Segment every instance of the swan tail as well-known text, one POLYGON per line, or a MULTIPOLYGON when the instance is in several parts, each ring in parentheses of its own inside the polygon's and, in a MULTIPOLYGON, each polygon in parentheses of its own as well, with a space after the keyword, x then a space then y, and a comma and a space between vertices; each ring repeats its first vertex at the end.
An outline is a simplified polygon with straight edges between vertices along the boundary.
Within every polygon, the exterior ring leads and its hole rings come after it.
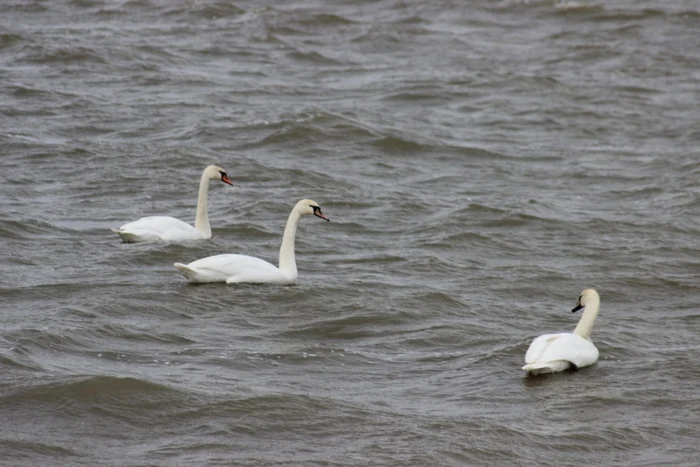
POLYGON ((521 368, 529 374, 534 375, 548 373, 553 373, 563 371, 572 368, 577 368, 569 362, 564 360, 556 360, 548 362, 541 362, 531 363, 524 366, 521 368))
POLYGON ((190 282, 199 282, 198 277, 198 273, 193 269, 184 264, 180 263, 174 263, 174 267, 190 282))
POLYGON ((111 231, 119 235, 124 243, 134 243, 140 241, 140 238, 136 235, 123 230, 117 229, 112 228, 111 231))

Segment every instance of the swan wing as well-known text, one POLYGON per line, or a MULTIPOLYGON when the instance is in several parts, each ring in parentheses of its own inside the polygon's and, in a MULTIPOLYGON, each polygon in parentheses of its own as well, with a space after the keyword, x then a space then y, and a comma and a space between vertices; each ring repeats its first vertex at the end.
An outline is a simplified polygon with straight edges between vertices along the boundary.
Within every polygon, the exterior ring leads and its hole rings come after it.
POLYGON ((531 345, 526 354, 525 360, 527 364, 552 362, 560 360, 571 362, 578 368, 590 365, 594 363, 598 360, 599 352, 592 342, 577 335, 572 333, 561 333, 559 334, 549 334, 538 337, 531 345))
POLYGON ((159 240, 166 241, 180 241, 204 239, 205 237, 197 230, 192 226, 176 218, 165 216, 149 216, 123 225, 115 232, 124 238, 128 236, 131 241, 159 240))
POLYGON ((560 334, 546 334, 538 337, 531 343, 527 351, 525 358, 525 362, 529 364, 534 363, 540 361, 541 357, 545 351, 550 345, 560 334))
POLYGON ((293 279, 284 274, 280 269, 268 262, 258 258, 245 255, 231 254, 221 254, 197 260, 186 265, 186 269, 177 263, 174 265, 192 282, 216 282, 239 283, 292 283, 293 279))

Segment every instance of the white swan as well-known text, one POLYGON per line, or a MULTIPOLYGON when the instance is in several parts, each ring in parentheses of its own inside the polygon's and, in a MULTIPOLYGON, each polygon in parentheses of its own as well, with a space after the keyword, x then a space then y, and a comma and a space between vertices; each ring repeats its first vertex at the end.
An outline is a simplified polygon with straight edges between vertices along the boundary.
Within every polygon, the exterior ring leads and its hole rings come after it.
POLYGON ((144 217, 140 219, 123 225, 118 229, 110 229, 120 236, 125 243, 130 243, 148 241, 162 241, 171 242, 209 239, 212 235, 208 217, 208 193, 210 180, 220 180, 229 185, 233 185, 226 173, 220 166, 210 165, 204 169, 200 181, 196 216, 194 227, 176 218, 163 216, 144 217))
POLYGON ((546 373, 552 373, 571 369, 575 370, 596 363, 599 356, 599 351, 589 339, 590 334, 599 311, 600 301, 598 293, 593 289, 586 289, 579 296, 576 307, 571 312, 575 312, 584 308, 581 318, 573 333, 546 334, 538 337, 531 344, 525 356, 526 365, 521 368, 532 375, 546 373))
POLYGON ((245 255, 231 254, 224 254, 207 257, 187 264, 174 263, 175 267, 186 277, 189 282, 200 283, 210 282, 243 283, 263 283, 290 284, 294 283, 298 276, 295 259, 294 247, 296 230, 301 217, 312 214, 326 221, 330 221, 322 212, 318 204, 311 200, 305 199, 296 203, 289 216, 284 232, 279 255, 279 268, 261 259, 245 255))

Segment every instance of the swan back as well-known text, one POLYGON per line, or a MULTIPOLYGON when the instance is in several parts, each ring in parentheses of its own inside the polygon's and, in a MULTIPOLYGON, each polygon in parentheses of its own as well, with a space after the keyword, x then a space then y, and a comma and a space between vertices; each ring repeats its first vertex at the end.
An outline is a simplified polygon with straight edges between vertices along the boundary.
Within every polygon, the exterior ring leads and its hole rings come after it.
POLYGON ((560 333, 556 334, 548 334, 540 336, 530 345, 525 357, 526 364, 545 363, 559 361, 567 361, 579 368, 594 364, 598 359, 599 353, 597 349, 590 340, 581 337, 575 334, 569 333, 560 333))

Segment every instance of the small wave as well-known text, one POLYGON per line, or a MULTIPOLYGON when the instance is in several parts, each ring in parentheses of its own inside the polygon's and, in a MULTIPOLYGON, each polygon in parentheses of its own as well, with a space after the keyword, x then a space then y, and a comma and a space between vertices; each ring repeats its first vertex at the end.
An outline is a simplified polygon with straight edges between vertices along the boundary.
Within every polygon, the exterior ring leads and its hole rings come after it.
POLYGON ((34 219, 26 219, 24 220, 14 220, 0 221, 0 235, 4 238, 21 239, 25 239, 49 236, 53 236, 62 229, 58 229, 50 223, 34 219))
POLYGON ((406 91, 400 91, 385 95, 380 99, 388 101, 409 102, 415 103, 417 105, 422 105, 428 101, 435 103, 452 100, 454 96, 437 94, 434 92, 406 91))
POLYGON ((601 5, 589 4, 583 0, 579 1, 559 2, 557 9, 563 13, 592 13, 586 19, 602 22, 618 22, 623 23, 631 21, 635 21, 644 20, 666 16, 668 12, 661 9, 647 8, 635 10, 631 9, 616 9, 605 7, 601 5), (568 8, 567 4, 572 4, 568 8))
POLYGON ((302 17, 297 21, 301 24, 317 27, 320 26, 339 27, 356 24, 356 22, 350 19, 334 14, 320 13, 318 14, 314 14, 302 17))
POLYGON ((587 12, 592 11, 601 10, 604 8, 599 5, 588 3, 591 1, 581 0, 580 1, 574 0, 558 0, 553 6, 558 10, 564 12, 587 12))
POLYGON ((94 7, 98 7, 103 6, 104 2, 101 0, 68 0, 67 4, 76 9, 82 8, 89 9, 94 7))
POLYGON ((297 49, 287 53, 288 57, 296 61, 300 62, 300 65, 306 64, 315 65, 340 65, 347 64, 349 60, 344 60, 342 61, 328 56, 318 51, 305 50, 297 49))
POLYGON ((657 88, 645 87, 637 85, 628 84, 626 85, 620 85, 611 88, 623 93, 621 94, 627 93, 630 95, 660 94, 664 92, 657 88))
POLYGON ((380 253, 371 253, 359 256, 357 255, 349 257, 344 257, 338 260, 337 264, 353 265, 370 264, 376 264, 399 263, 407 261, 407 257, 400 256, 385 252, 380 253))
MULTIPOLYGON (((327 347, 315 345, 292 350, 277 352, 252 352, 245 357, 256 365, 263 361, 276 367, 282 365, 302 365, 313 364, 319 360, 323 360, 329 364, 332 362, 338 363, 344 366, 351 365, 363 365, 372 364, 376 359, 369 355, 342 347, 327 347)), ((219 366, 222 362, 218 359, 213 362, 219 366)))
POLYGON ((156 342, 170 344, 185 345, 192 344, 196 342, 183 336, 170 333, 164 333, 146 332, 134 330, 127 326, 114 324, 106 324, 95 329, 94 332, 97 334, 108 337, 114 337, 128 341, 156 342))
POLYGON ((325 136, 323 130, 319 128, 291 122, 278 122, 267 127, 274 132, 265 136, 261 139, 257 141, 255 146, 261 146, 281 144, 289 145, 289 141, 295 141, 297 145, 302 141, 316 142, 319 137, 325 136), (279 131, 274 131, 278 127, 279 131))
POLYGON ((93 63, 98 63, 103 64, 107 62, 103 54, 96 50, 88 47, 79 46, 73 47, 53 47, 45 46, 45 47, 25 49, 25 53, 21 55, 21 60, 33 63, 50 64, 58 62, 66 64, 93 63))
POLYGON ((10 48, 15 45, 20 43, 25 39, 22 35, 10 33, 0 33, 0 50, 7 49, 5 48, 10 48))
MULTIPOLYGON (((0 354, 0 366, 11 367, 20 369, 33 370, 40 370, 43 368, 41 366, 33 362, 26 357, 24 363, 16 356, 11 357, 4 354, 0 354)), ((26 353, 18 349, 12 349, 11 351, 18 353, 22 356, 28 357, 27 351, 26 353)))
POLYGON ((184 411, 178 416, 190 419, 194 416, 205 419, 213 416, 217 418, 226 417, 232 417, 244 422, 247 416, 253 416, 257 421, 254 427, 249 424, 250 430, 271 429, 273 425, 278 425, 282 432, 287 430, 289 423, 298 424, 312 424, 319 428, 329 422, 333 422, 334 416, 342 418, 349 414, 369 416, 373 411, 332 398, 302 394, 286 393, 269 393, 234 397, 225 397, 205 404, 190 411, 184 411), (309 414, 315 415, 309 420, 309 414))
POLYGON ((374 140, 370 144, 378 149, 392 153, 399 153, 403 154, 410 153, 419 153, 421 156, 432 151, 436 148, 432 145, 415 141, 403 136, 391 135, 393 136, 385 136, 374 140))
POLYGON ((696 10, 682 10, 672 13, 673 16, 683 19, 693 19, 700 18, 700 9, 696 10))
POLYGON ((100 376, 80 376, 58 379, 48 383, 25 387, 14 386, 15 391, 0 397, 0 407, 4 407, 22 404, 31 404, 35 403, 39 405, 50 404, 57 408, 70 402, 82 404, 102 401, 106 401, 112 406, 122 403, 129 405, 137 405, 139 400, 161 400, 164 405, 170 399, 177 399, 177 395, 183 397, 182 393, 164 385, 132 377, 100 376))
POLYGON ((284 331, 284 334, 292 336, 319 337, 332 337, 336 339, 353 339, 390 335, 401 332, 395 326, 412 322, 416 315, 404 311, 404 312, 360 314, 356 313, 350 316, 320 320, 284 331))
POLYGON ((18 11, 30 13, 41 13, 49 11, 49 5, 51 4, 46 4, 38 2, 18 2, 12 5, 12 9, 18 11))
POLYGON ((138 8, 144 10, 152 10, 153 6, 153 0, 127 0, 121 4, 125 10, 136 9, 138 8))
POLYGON ((461 208, 460 211, 474 217, 478 217, 473 214, 483 215, 481 214, 492 214, 503 215, 507 214, 507 211, 501 208, 496 207, 483 204, 479 203, 471 203, 465 208, 461 208))
POLYGON ((187 7, 175 7, 164 12, 164 16, 175 16, 183 18, 203 19, 214 20, 229 18, 234 18, 244 14, 244 10, 238 7, 234 3, 228 2, 217 1, 209 3, 195 2, 186 2, 187 7))
POLYGON ((43 330, 33 329, 26 329, 14 337, 17 348, 27 352, 29 355, 33 354, 32 349, 36 348, 44 350, 67 350, 84 349, 90 346, 80 337, 73 337, 67 333, 63 334, 59 334, 43 330))
POLYGON ((430 235, 426 238, 420 238, 415 241, 415 244, 425 247, 438 247, 453 248, 459 245, 469 245, 473 246, 478 245, 497 244, 501 244, 489 236, 482 233, 469 231, 450 232, 445 229, 439 229, 429 228, 423 232, 430 235))
POLYGON ((352 20, 336 14, 328 13, 315 13, 310 10, 277 10, 270 8, 264 10, 257 10, 263 14, 263 20, 268 31, 284 43, 291 46, 281 37, 289 37, 315 35, 320 35, 327 31, 337 32, 338 30, 347 31, 356 23, 352 20))
POLYGON ((6 88, 11 91, 13 96, 19 98, 32 98, 45 99, 54 98, 55 92, 42 89, 33 88, 28 86, 22 85, 10 85, 6 88))
POLYGON ((353 139, 365 139, 376 138, 376 134, 365 124, 350 117, 330 112, 298 113, 282 115, 280 119, 273 121, 256 121, 237 126, 235 131, 246 132, 264 131, 263 136, 256 140, 240 147, 244 149, 263 147, 269 144, 282 143, 289 146, 289 141, 298 138, 307 139, 314 144, 326 140, 336 142, 339 137, 353 139))
POLYGON ((521 227, 536 224, 559 225, 560 221, 556 219, 550 219, 530 214, 522 213, 511 213, 500 219, 496 219, 478 222, 478 225, 485 227, 510 228, 521 227))
MULTIPOLYGON (((228 238, 255 238, 260 240, 277 241, 281 241, 281 235, 282 233, 277 226, 272 226, 268 225, 262 226, 258 226, 241 221, 239 224, 228 226, 214 230, 215 234, 228 238)), ((256 211, 254 210, 251 212, 259 212, 263 210, 256 211)), ((269 208, 269 205, 268 205, 265 209, 269 208)))
POLYGON ((44 465, 56 465, 60 463, 59 459, 65 458, 69 458, 77 456, 78 452, 66 446, 60 446, 52 444, 48 442, 28 441, 23 434, 13 433, 2 437, 5 439, 0 440, 0 452, 2 452, 3 462, 11 462, 6 465, 18 465, 27 464, 27 459, 32 459, 30 463, 35 466, 40 463, 39 459, 44 458, 44 465))

